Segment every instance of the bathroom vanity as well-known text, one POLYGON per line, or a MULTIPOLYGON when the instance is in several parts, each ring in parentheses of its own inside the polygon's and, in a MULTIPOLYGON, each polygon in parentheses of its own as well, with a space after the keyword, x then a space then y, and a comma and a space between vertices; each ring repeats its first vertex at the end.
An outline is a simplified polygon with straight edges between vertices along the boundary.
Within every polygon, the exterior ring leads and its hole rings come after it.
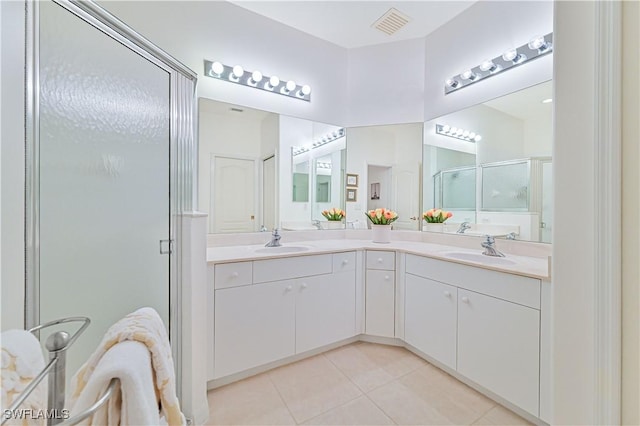
POLYGON ((549 353, 549 303, 550 283, 548 259, 510 255, 504 259, 482 256, 478 250, 414 241, 398 241, 383 245, 371 243, 367 240, 345 238, 286 244, 270 252, 260 245, 208 248, 209 308, 208 380, 210 389, 358 340, 403 346, 457 378, 532 420, 549 421, 548 363, 549 353))

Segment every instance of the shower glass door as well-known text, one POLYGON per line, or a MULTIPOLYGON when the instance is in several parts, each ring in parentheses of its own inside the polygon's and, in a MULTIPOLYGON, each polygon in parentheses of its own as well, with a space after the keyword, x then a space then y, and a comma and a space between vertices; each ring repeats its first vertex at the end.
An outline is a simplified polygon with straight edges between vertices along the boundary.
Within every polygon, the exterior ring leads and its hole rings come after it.
POLYGON ((56 3, 40 1, 39 73, 39 321, 43 322, 67 316, 88 316, 93 323, 68 353, 67 378, 71 376, 96 348, 108 327, 128 313, 146 305, 156 309, 168 328, 169 324, 169 254, 161 254, 160 241, 170 239, 170 73, 56 3))

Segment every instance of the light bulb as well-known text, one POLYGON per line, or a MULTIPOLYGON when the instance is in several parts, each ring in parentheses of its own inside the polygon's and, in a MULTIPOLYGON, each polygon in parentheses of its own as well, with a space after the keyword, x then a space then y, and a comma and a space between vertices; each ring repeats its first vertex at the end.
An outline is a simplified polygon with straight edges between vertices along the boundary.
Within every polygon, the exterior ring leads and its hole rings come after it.
POLYGON ((466 138, 469 137, 470 132, 467 130, 465 130, 462 134, 462 136, 466 138))
POLYGON ((461 78, 467 80, 474 80, 476 77, 472 70, 468 69, 470 70, 466 70, 460 74, 461 78))
POLYGON ((239 78, 243 76, 244 72, 244 69, 239 65, 235 65, 237 66, 234 66, 232 71, 235 78, 239 78))
POLYGON ((224 70, 224 65, 221 63, 217 61, 212 64, 211 69, 212 72, 219 76, 224 70))
POLYGON ((548 45, 543 36, 535 36, 529 41, 528 46, 531 50, 535 50, 542 51, 547 49, 548 45))
POLYGON ((451 128, 449 133, 452 134, 456 134, 458 130, 456 127, 453 127, 451 128))
POLYGON ((514 63, 514 64, 518 64, 526 59, 526 55, 521 54, 520 55, 516 49, 511 49, 503 53, 502 58, 506 61, 510 61, 514 63))
POLYGON ((447 79, 445 83, 446 85, 452 88, 454 88, 458 87, 459 83, 459 82, 453 79, 447 79))
POLYGON ((462 129, 458 129, 456 133, 458 136, 462 136, 464 132, 464 130, 462 129))
POLYGON ((476 135, 476 133, 474 132, 470 132, 468 136, 470 140, 471 139, 474 139, 476 135))
POLYGON ((287 92, 291 92, 292 91, 296 88, 296 84, 295 81, 291 80, 289 80, 285 85, 287 92))
POLYGON ((311 92, 311 87, 308 85, 303 85, 300 91, 305 96, 309 95, 311 92))
POLYGON ((481 71, 485 72, 490 71, 490 72, 494 71, 497 67, 495 63, 492 60, 488 59, 484 61, 483 61, 479 67, 481 71))
POLYGON ((276 76, 272 76, 271 78, 270 76, 269 82, 268 82, 272 89, 276 87, 280 84, 280 79, 276 76))
POLYGON ((478 142, 482 140, 482 139, 481 135, 476 135, 474 138, 475 142, 478 142))
POLYGON ((452 128, 448 125, 446 125, 442 126, 442 132, 447 133, 452 128))
POLYGON ((254 71, 252 74, 251 79, 254 84, 256 84, 260 82, 263 78, 263 74, 259 71, 254 71))

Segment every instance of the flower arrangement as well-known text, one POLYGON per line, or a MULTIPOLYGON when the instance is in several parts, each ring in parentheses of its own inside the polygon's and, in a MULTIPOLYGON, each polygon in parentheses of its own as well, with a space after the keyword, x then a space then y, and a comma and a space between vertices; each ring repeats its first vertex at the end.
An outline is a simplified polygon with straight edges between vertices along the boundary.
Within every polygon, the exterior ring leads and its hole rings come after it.
POLYGON ((448 212, 440 209, 433 208, 424 212, 423 215, 424 220, 428 223, 443 223, 454 215, 450 212, 448 212))
POLYGON ((346 212, 343 210, 339 208, 330 208, 332 209, 324 210, 321 214, 329 221, 340 221, 346 216, 346 212))
POLYGON ((366 211, 365 214, 374 225, 387 225, 393 222, 399 218, 396 212, 383 208, 378 208, 378 209, 366 211))

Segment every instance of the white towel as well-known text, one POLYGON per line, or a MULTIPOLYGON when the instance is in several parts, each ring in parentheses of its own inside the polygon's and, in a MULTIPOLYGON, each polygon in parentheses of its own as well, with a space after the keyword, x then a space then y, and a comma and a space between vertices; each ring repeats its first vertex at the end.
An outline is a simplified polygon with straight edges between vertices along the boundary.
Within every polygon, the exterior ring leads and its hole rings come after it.
MULTIPOLYGON (((180 409, 176 393, 176 383, 171 350, 167 334, 163 323, 156 311, 151 308, 141 308, 125 317, 109 328, 97 349, 74 376, 71 382, 69 404, 76 413, 76 404, 102 358, 108 350, 118 343, 130 340, 144 344, 150 354, 156 396, 160 406, 160 412, 166 419, 168 425, 185 425, 185 419, 180 409)), ((124 387, 123 389, 123 399, 126 395, 124 387)))
POLYGON ((150 353, 144 344, 134 341, 124 341, 113 346, 103 355, 88 380, 83 390, 75 402, 71 411, 71 417, 75 416, 83 412, 96 402, 105 392, 112 378, 120 379, 120 385, 116 387, 110 399, 91 417, 79 424, 84 425, 159 425, 159 416, 158 403, 154 387, 153 372, 150 353))
MULTIPOLYGON (((42 349, 38 340, 34 335, 24 330, 8 330, 0 334, 1 356, 1 405, 4 415, 4 409, 8 409, 23 390, 43 369, 45 364, 42 349)), ((45 378, 21 405, 18 409, 28 409, 33 410, 32 418, 15 419, 9 420, 7 424, 39 425, 44 423, 44 417, 38 418, 34 415, 46 409, 47 379, 45 378)))

